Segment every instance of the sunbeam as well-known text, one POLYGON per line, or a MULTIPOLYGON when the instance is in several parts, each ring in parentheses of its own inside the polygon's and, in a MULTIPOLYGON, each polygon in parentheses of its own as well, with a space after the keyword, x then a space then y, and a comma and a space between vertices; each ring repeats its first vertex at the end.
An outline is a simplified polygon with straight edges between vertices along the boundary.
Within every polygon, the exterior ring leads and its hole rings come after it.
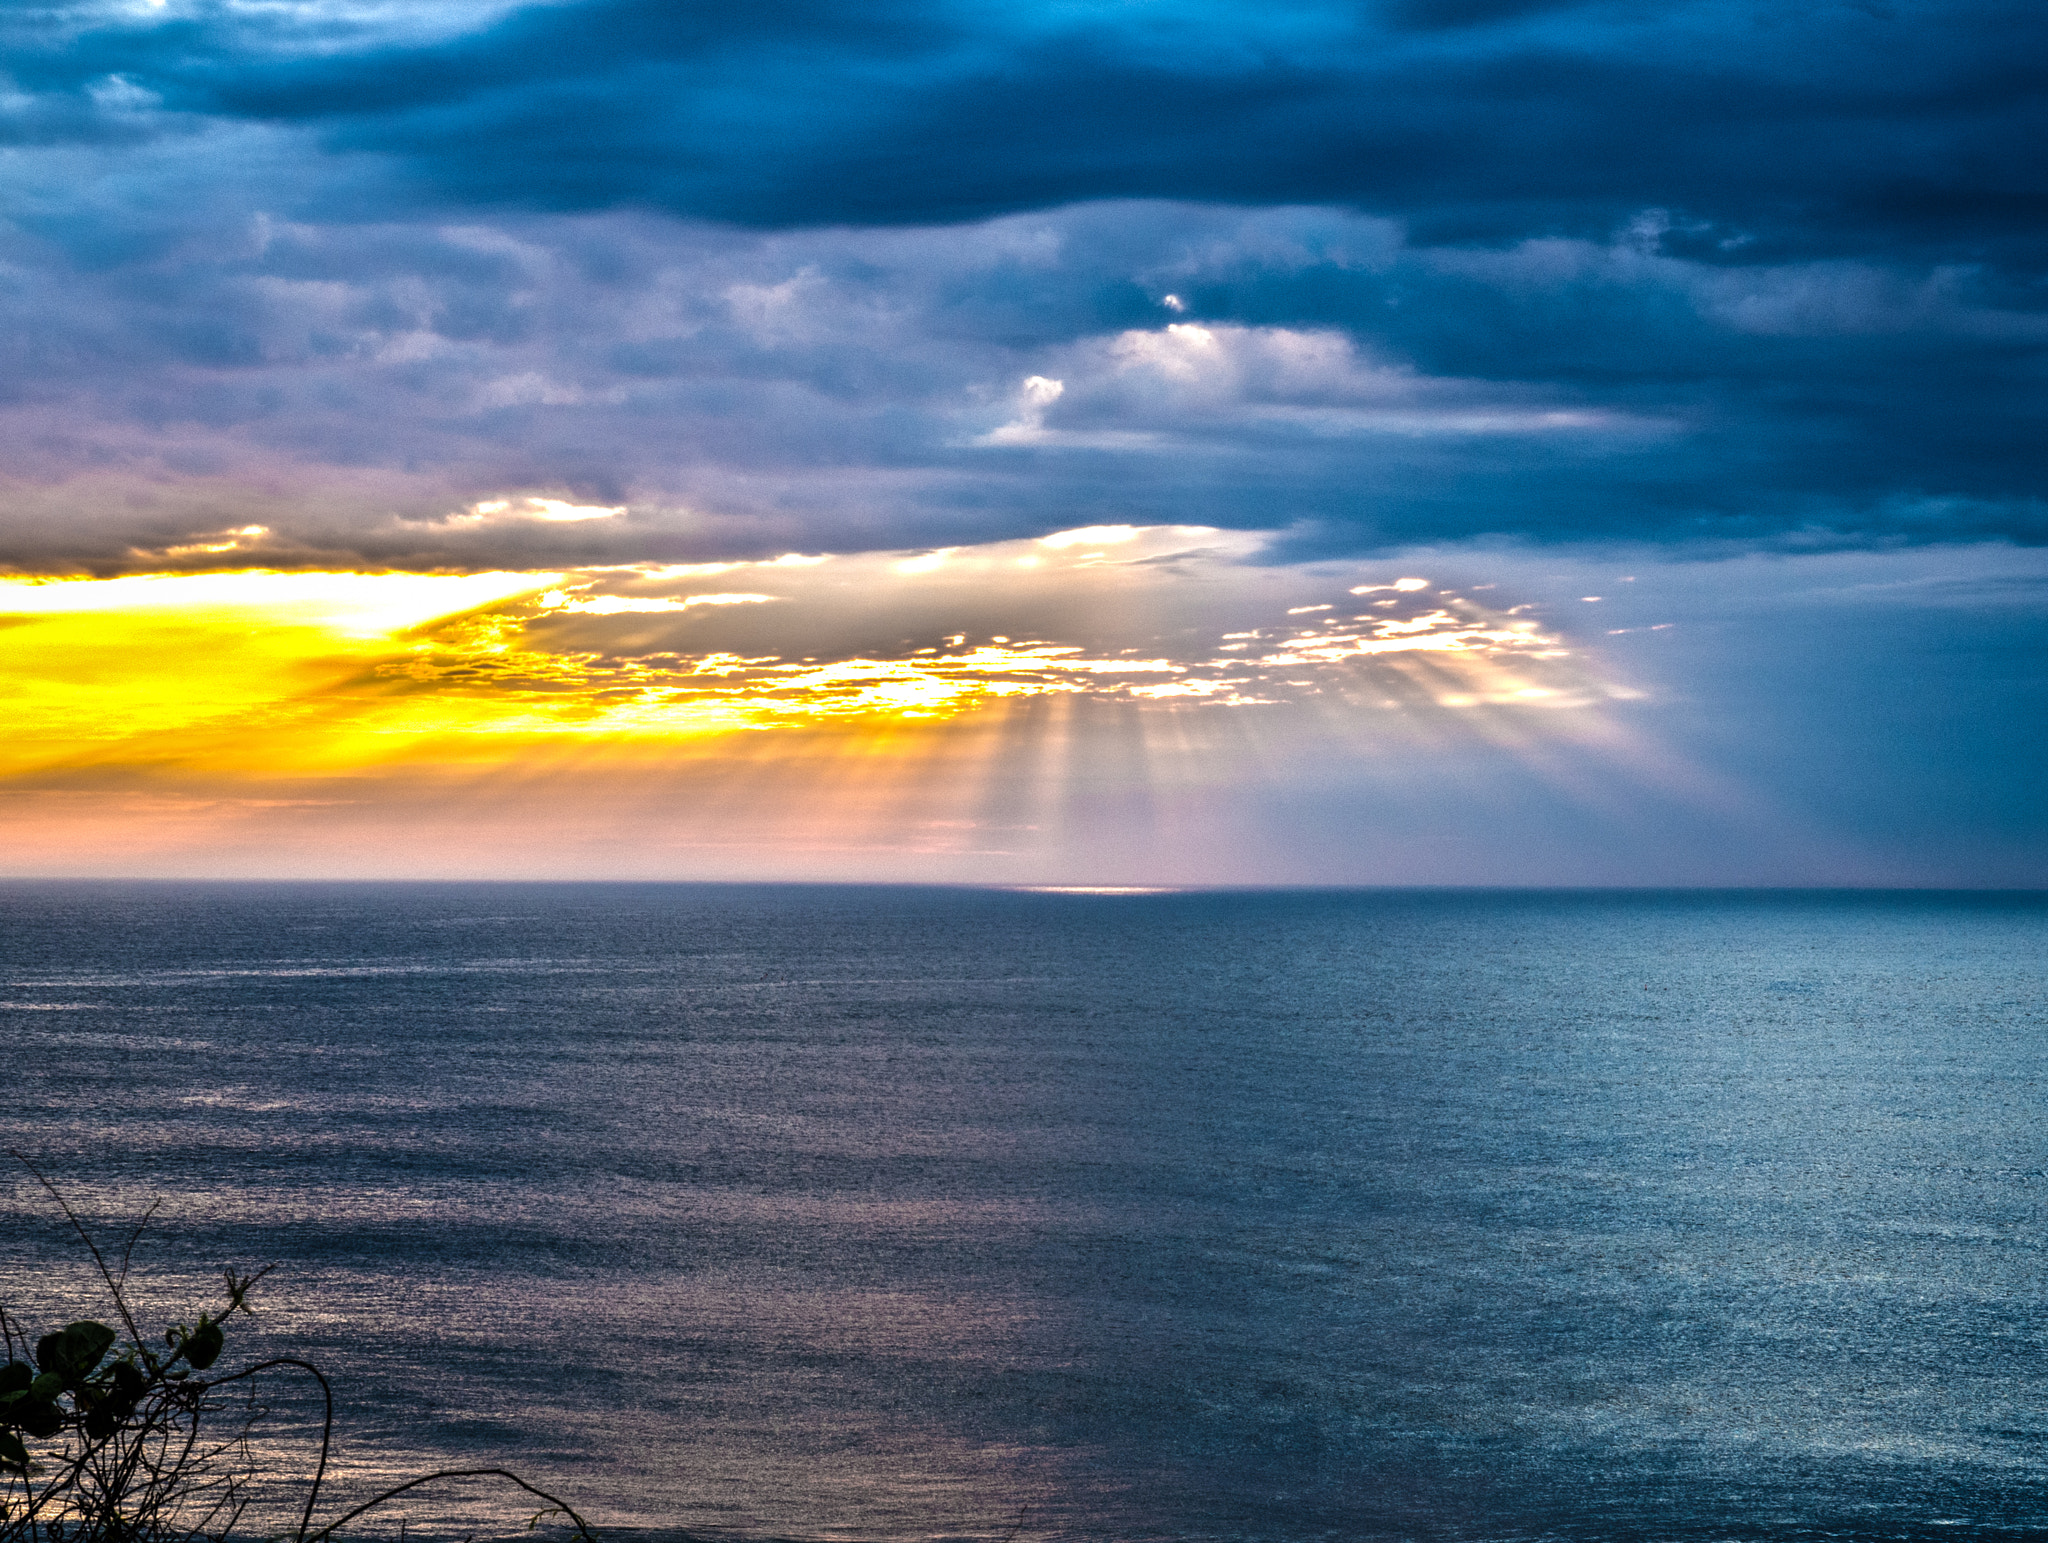
POLYGON ((1413 844, 1395 811, 1469 785, 1474 809, 1501 798, 1500 779, 1593 814, 1679 794, 1736 819, 1762 818, 1650 740, 1629 712, 1647 696, 1528 605, 1361 563, 1275 561, 1265 538, 1188 526, 1106 526, 979 546, 445 577, 357 573, 172 575, 5 586, 0 595, 16 731, 0 757, 10 851, 23 872, 63 863, 116 872, 203 854, 219 871, 503 871, 762 872, 1122 879, 1220 877, 1263 860, 1259 823, 1309 796, 1367 808, 1345 818, 1385 850, 1413 844))

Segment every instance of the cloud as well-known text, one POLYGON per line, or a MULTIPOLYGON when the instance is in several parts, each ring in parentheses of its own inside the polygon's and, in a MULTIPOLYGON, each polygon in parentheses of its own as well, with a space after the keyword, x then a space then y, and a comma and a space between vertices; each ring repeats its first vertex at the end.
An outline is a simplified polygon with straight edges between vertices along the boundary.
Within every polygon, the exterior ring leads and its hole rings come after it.
MULTIPOLYGON (((715 707, 721 721, 755 728, 882 712, 946 718, 995 700, 1050 695, 1233 708, 1326 700, 1338 708, 1586 707, 1631 696, 1538 620, 1411 576, 1354 584, 1358 564, 1271 562, 1266 538, 1199 527, 1101 526, 911 555, 884 552, 665 568, 614 568, 572 576, 558 589, 502 608, 510 626, 462 621, 434 664, 408 663, 409 678, 445 680, 466 691, 493 679, 576 681, 607 694, 607 710, 641 724, 653 713, 715 707), (1341 599, 1295 605, 1310 595, 1341 599), (705 588, 739 582, 747 591, 705 588)), ((579 703, 573 721, 584 732, 594 727, 579 703)))
MULTIPOLYGON (((520 498, 507 497, 479 500, 466 510, 432 521, 403 521, 399 523, 430 530, 451 531, 521 522, 537 522, 543 524, 580 524, 587 521, 613 519, 627 512, 624 506, 576 504, 564 499, 528 495, 520 498)), ((269 533, 257 526, 251 529, 264 534, 269 533)))
POLYGON ((9 123, 18 143, 110 143, 246 123, 299 132, 347 167, 312 196, 339 200, 370 165, 411 198, 469 206, 573 211, 627 205, 764 226, 955 221, 1097 198, 1348 204, 1498 238, 1547 230, 1594 235, 1647 205, 1684 209, 1699 225, 1689 239, 1718 248, 1744 238, 1817 254, 1861 247, 2031 252, 2045 193, 2038 167, 2013 152, 2048 129, 2037 71, 2048 21, 2019 0, 1794 8, 1702 0, 1649 8, 1520 0, 1391 0, 1375 6, 1211 0, 1200 5, 949 7, 922 0, 821 0, 708 10, 648 0, 509 5, 221 7, 176 0, 159 9, 64 3, 20 9, 2 32, 18 85, 9 123))
POLYGON ((1472 536, 1807 544, 2040 537, 2038 317, 1980 273, 1836 260, 1731 266, 1667 253, 1636 220, 1602 241, 1546 238, 1491 248, 1426 244, 1394 222, 1321 210, 1101 204, 951 228, 759 234, 640 215, 536 216, 463 223, 306 223, 194 201, 185 225, 128 254, 17 222, 0 236, 0 428, 10 445, 0 561, 22 571, 122 571, 239 564, 487 569, 759 556, 787 550, 975 542, 1100 522, 1295 529, 1302 550, 1353 551, 1472 536))
POLYGON ((1653 8, 1508 0, 969 8, 814 0, 708 11, 655 0, 265 5, 57 0, 0 14, 9 197, 0 236, 1 564, 24 571, 127 571, 237 562, 486 569, 989 541, 1094 521, 1293 530, 1299 550, 1342 552, 1473 537, 1811 545, 2048 537, 2039 467, 2048 188, 2028 147, 2048 128, 2038 71, 2048 18, 2009 0, 1792 9, 1700 0, 1653 8), (616 513, 574 521, 537 516, 549 503, 616 513))
POLYGON ((1065 379, 1031 375, 1021 384, 1019 415, 975 443, 1180 452, 1225 438, 1268 437, 1283 440, 1391 435, 1417 438, 1501 434, 1541 434, 1578 430, 1653 431, 1661 426, 1616 413, 1544 402, 1540 391, 1493 382, 1426 379, 1410 368, 1363 359, 1351 338, 1337 330, 1172 323, 1157 329, 1133 329, 1071 347, 1057 365, 1065 379))
POLYGON ((746 605, 771 603, 782 597, 753 593, 698 593, 679 596, 660 596, 577 593, 556 589, 539 602, 543 608, 588 615, 649 614, 685 611, 698 606, 746 605))

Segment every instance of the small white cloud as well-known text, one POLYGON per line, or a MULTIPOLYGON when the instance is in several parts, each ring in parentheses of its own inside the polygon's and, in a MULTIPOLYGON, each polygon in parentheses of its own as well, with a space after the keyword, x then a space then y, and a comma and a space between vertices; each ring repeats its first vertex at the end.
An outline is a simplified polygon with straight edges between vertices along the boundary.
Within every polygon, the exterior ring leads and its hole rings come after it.
POLYGON ((1139 528, 1128 525, 1105 525, 1078 528, 1055 533, 1039 538, 1038 545, 1059 549, 1083 545, 1107 545, 1123 543, 1134 539, 1141 533, 1139 528))
POLYGON ((135 112, 146 111, 161 106, 162 98, 156 93, 140 86, 121 74, 109 74, 86 88, 95 105, 104 110, 115 112, 135 112))
POLYGON ((269 527, 254 524, 218 532, 197 541, 161 549, 161 555, 168 559, 185 559, 241 552, 261 542, 271 534, 269 527))
POLYGON ((829 287, 814 266, 807 266, 787 279, 775 284, 735 283, 725 290, 724 297, 736 321, 749 330, 759 342, 770 345, 801 341, 811 336, 818 326, 817 313, 829 287))
POLYGON ((529 497, 526 501, 527 517, 548 522, 577 522, 615 517, 625 512, 624 506, 584 506, 572 504, 562 500, 529 497))
POLYGON ((464 512, 433 523, 445 527, 477 526, 520 521, 533 521, 547 523, 573 523, 618 517, 626 512, 625 506, 577 505, 564 500, 535 496, 527 496, 519 499, 505 498, 479 501, 464 512))
POLYGON ((751 593, 714 593, 675 597, 651 597, 604 595, 571 597, 560 591, 551 591, 541 598, 540 605, 545 609, 593 615, 611 615, 635 613, 673 613, 701 606, 726 606, 771 603, 785 597, 751 593))
POLYGON ((1063 380, 1037 375, 1026 377, 1019 392, 1020 411, 1017 418, 981 437, 976 443, 992 445, 1039 443, 1047 436, 1043 421, 1046 409, 1065 392, 1063 380))
POLYGON ((595 392, 557 380, 541 370, 528 370, 492 379, 482 384, 476 395, 477 406, 485 409, 526 406, 620 405, 626 398, 625 388, 616 386, 595 392))

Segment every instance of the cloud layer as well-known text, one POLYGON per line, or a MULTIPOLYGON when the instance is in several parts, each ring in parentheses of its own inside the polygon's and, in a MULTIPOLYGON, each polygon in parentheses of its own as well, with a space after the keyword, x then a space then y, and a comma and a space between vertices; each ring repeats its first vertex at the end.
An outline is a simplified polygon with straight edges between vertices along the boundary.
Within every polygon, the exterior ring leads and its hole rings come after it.
POLYGON ((1811 257, 1881 246, 1929 255, 1987 243, 2038 256, 2045 184, 2039 161, 2017 150, 2048 135, 2038 69, 2048 21, 2021 0, 1902 0, 1789 8, 1747 0, 1686 0, 1655 6, 1595 0, 1194 0, 987 7, 928 0, 791 0, 732 8, 621 0, 502 6, 455 0, 416 4, 60 1, 13 9, 3 35, 19 88, 9 126, 22 142, 120 143, 247 123, 301 130, 321 154, 358 160, 300 195, 331 207, 376 179, 423 202, 563 211, 628 205, 767 227, 950 222, 1104 197, 1334 204, 1419 217, 1441 231, 1508 240, 1536 229, 1596 236, 1650 204, 1684 210, 1681 242, 1709 252, 1756 241, 1811 257))
POLYGON ((1502 246, 1427 245, 1399 221, 1311 209, 1245 211, 1172 204, 1091 205, 958 227, 756 233, 626 213, 426 222, 301 222, 195 192, 191 205, 139 211, 139 195, 53 223, 18 217, 6 235, 0 427, 9 445, 0 560, 27 572, 251 564, 494 568, 1000 540, 1087 523, 1184 523, 1294 531, 1298 551, 1351 552, 1466 537, 1829 544, 2001 537, 2033 541, 2048 533, 2037 447, 2047 317, 2004 294, 1980 267, 1845 258, 1729 264, 1667 252, 1662 216, 1593 239, 1533 238, 1502 246))
POLYGON ((1117 520, 1295 530, 1299 550, 1344 551, 1480 536, 1769 545, 2044 537, 2040 447, 2048 321, 2048 100, 2039 74, 2048 18, 2015 0, 1816 5, 1471 0, 1020 6, 821 0, 709 9, 659 1, 47 0, 2 15, 0 433, 8 447, 0 562, 26 572, 273 563, 488 567, 990 540, 1117 520), (620 512, 579 522, 531 517, 535 499, 620 512))

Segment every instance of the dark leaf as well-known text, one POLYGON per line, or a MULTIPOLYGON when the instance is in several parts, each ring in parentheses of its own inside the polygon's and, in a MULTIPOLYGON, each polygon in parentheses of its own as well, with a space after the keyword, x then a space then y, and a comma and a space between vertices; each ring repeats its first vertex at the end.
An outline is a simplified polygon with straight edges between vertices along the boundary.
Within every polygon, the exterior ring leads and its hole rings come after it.
POLYGON ((35 1369, 25 1362, 10 1361, 4 1368, 0 1368, 0 1395, 26 1390, 36 1375, 35 1369))
POLYGON ((69 1324, 64 1332, 70 1347, 68 1352, 78 1375, 83 1376, 95 1369, 116 1341, 116 1331, 104 1324, 92 1321, 81 1321, 69 1324))
POLYGON ((196 1370, 204 1370, 210 1367, 222 1351, 224 1344, 224 1336, 217 1324, 206 1323, 186 1340, 183 1347, 187 1361, 196 1370))
POLYGON ((102 1324, 90 1320, 69 1324, 64 1330, 44 1336, 38 1341, 36 1355, 37 1363, 45 1373, 57 1373, 71 1380, 81 1380, 95 1368, 115 1341, 115 1331, 102 1324))
POLYGON ((0 1468, 19 1473, 27 1472, 28 1454, 22 1442, 10 1432, 0 1431, 0 1468))
POLYGON ((31 1403, 17 1415, 16 1423, 33 1438, 42 1439, 55 1435, 64 1423, 64 1412, 52 1403, 31 1403))

